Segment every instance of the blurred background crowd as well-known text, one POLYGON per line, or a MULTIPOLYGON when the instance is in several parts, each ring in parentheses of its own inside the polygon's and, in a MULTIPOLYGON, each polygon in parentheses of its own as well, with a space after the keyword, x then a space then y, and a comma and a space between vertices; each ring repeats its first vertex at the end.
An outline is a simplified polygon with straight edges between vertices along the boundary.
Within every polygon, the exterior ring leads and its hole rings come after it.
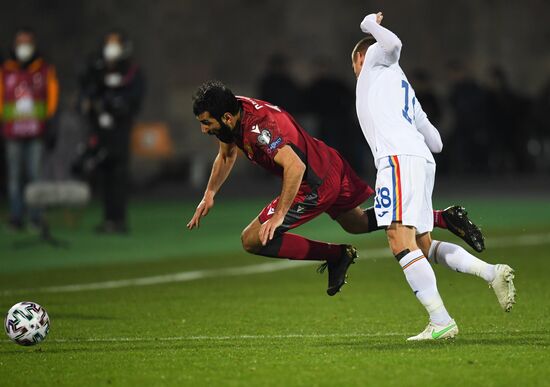
MULTIPOLYGON (((14 230, 44 226, 40 204, 32 205, 24 190, 31 182, 86 182, 103 205, 103 221, 96 227, 96 232, 124 233, 128 230, 126 210, 129 192, 160 192, 164 188, 182 196, 203 190, 216 147, 212 139, 201 135, 191 111, 190 94, 206 79, 220 79, 236 93, 266 100, 291 112, 307 131, 339 150, 368 181, 374 181, 373 160, 355 117, 355 83, 350 60, 351 49, 362 36, 358 26, 366 12, 383 10, 385 23, 404 41, 401 63, 430 119, 440 130, 446 148, 437 158, 439 177, 484 178, 519 176, 547 181, 550 166, 550 2, 531 0, 525 2, 464 0, 450 3, 425 0, 384 2, 354 0, 339 2, 305 0, 298 2, 268 0, 210 1, 207 8, 202 1, 113 1, 75 2, 61 1, 23 1, 7 5, 0 24, 3 52, 0 80, 0 116, 2 131, 0 150, 0 193, 6 202, 4 221, 14 230)), ((250 172, 248 163, 239 163, 233 177, 238 181, 251 173, 261 179, 263 172, 250 172)))

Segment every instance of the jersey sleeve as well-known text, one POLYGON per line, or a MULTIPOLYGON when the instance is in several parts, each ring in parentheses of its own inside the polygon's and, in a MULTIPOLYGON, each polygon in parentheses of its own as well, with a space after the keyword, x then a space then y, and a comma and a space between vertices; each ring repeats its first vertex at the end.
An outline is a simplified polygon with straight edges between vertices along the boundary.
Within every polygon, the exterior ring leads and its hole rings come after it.
POLYGON ((253 143, 257 151, 262 153, 273 159, 281 148, 288 144, 288 139, 283 135, 284 131, 284 128, 280 128, 280 124, 273 119, 265 118, 253 125, 253 129, 250 133, 254 136, 256 136, 253 143))
POLYGON ((378 43, 373 45, 367 51, 367 60, 373 65, 383 65, 388 66, 395 63, 399 60, 402 44, 401 40, 391 31, 380 25, 376 21, 376 14, 370 14, 364 18, 360 26, 363 32, 372 34, 378 43), (372 58, 368 58, 369 54, 372 58))
POLYGON ((429 149, 433 153, 439 153, 442 151, 443 145, 440 134, 434 126, 429 120, 426 113, 423 110, 419 101, 417 99, 417 103, 415 105, 415 124, 418 130, 423 136, 425 142, 429 149))

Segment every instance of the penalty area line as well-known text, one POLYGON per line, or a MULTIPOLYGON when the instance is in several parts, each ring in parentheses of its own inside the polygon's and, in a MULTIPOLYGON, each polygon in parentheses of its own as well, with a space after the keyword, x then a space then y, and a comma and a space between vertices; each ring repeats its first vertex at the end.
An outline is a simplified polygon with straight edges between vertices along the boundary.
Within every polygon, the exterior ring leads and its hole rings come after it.
MULTIPOLYGON (((1 291, 0 295, 7 296, 17 294, 40 293, 58 293, 113 289, 192 281, 207 278, 216 278, 269 273, 319 264, 319 261, 295 261, 288 260, 236 267, 232 267, 219 269, 188 271, 155 276, 90 283, 42 287, 38 288, 14 289, 1 291)), ((536 234, 520 235, 512 237, 501 237, 493 238, 487 245, 491 248, 503 248, 517 246, 530 246, 550 244, 550 234, 536 234)), ((391 257, 390 248, 377 248, 360 250, 361 259, 375 259, 391 257)))
MULTIPOLYGON (((342 338, 358 338, 381 337, 391 337, 395 336, 406 335, 406 333, 390 332, 378 333, 362 333, 340 334, 286 334, 264 335, 242 335, 210 336, 203 335, 193 336, 156 337, 131 337, 97 338, 49 338, 47 342, 64 343, 108 343, 141 342, 167 342, 190 341, 222 341, 245 340, 270 340, 293 339, 319 339, 342 338)), ((1 340, 0 342, 10 343, 10 340, 1 340)))
MULTIPOLYGON (((319 261, 288 261, 271 262, 253 265, 219 269, 188 271, 163 275, 120 280, 116 280, 94 283, 53 286, 29 289, 4 290, 1 295, 7 295, 27 293, 52 293, 75 292, 95 290, 115 289, 120 288, 142 286, 191 281, 208 278, 215 278, 257 274, 274 272, 319 264, 319 261)), ((389 249, 385 248, 369 249, 366 257, 371 259, 382 258, 390 255, 389 249)))
MULTIPOLYGON (((77 337, 73 338, 48 338, 46 342, 61 343, 117 343, 140 342, 168 342, 191 341, 219 341, 252 340, 270 340, 303 339, 335 339, 372 338, 397 337, 399 336, 406 337, 414 332, 380 332, 364 333, 356 332, 358 333, 326 334, 276 334, 270 335, 266 334, 256 335, 234 335, 212 336, 203 335, 189 336, 157 337, 110 337, 81 338, 77 337)), ((505 332, 498 330, 488 330, 480 332, 470 332, 470 334, 483 335, 503 334, 505 332)), ((0 343, 11 343, 11 340, 0 340, 0 343)))

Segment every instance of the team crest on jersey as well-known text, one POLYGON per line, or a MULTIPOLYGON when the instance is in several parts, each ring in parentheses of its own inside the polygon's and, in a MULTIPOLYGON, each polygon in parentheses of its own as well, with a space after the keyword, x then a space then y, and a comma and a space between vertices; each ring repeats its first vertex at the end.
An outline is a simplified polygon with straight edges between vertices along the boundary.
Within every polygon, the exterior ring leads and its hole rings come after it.
POLYGON ((263 130, 262 130, 260 134, 257 138, 258 143, 263 144, 261 145, 266 145, 270 144, 271 140, 271 134, 269 130, 265 129, 263 130))

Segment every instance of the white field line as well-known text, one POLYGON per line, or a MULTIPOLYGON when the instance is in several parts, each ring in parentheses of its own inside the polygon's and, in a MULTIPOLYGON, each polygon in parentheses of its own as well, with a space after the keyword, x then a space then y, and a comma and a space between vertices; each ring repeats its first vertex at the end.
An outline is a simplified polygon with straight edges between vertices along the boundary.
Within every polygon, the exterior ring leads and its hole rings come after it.
MULTIPOLYGON (((273 340, 296 339, 310 339, 353 338, 368 338, 401 336, 405 337, 412 332, 374 332, 372 333, 327 334, 286 334, 264 335, 238 335, 216 336, 208 336, 204 335, 192 336, 156 337, 131 337, 77 338, 69 338, 63 339, 49 338, 46 342, 65 343, 94 343, 143 342, 167 342, 190 341, 222 341, 245 340, 273 340)), ((503 335, 503 330, 495 331, 488 331, 478 332, 485 335, 496 334, 503 335)), ((0 340, 0 343, 10 343, 10 340, 0 340)))
MULTIPOLYGON (((0 294, 7 295, 26 293, 50 293, 75 292, 93 290, 114 289, 119 288, 162 284, 167 283, 184 282, 207 278, 215 278, 267 273, 319 264, 319 261, 289 261, 285 260, 246 266, 219 269, 188 271, 169 274, 137 278, 91 283, 53 286, 31 289, 21 289, 5 290, 0 294)), ((498 248, 517 246, 529 246, 550 244, 550 234, 532 234, 512 237, 492 238, 487 247, 498 248)), ((365 259, 373 259, 391 257, 391 253, 387 247, 360 251, 360 255, 365 259)))

